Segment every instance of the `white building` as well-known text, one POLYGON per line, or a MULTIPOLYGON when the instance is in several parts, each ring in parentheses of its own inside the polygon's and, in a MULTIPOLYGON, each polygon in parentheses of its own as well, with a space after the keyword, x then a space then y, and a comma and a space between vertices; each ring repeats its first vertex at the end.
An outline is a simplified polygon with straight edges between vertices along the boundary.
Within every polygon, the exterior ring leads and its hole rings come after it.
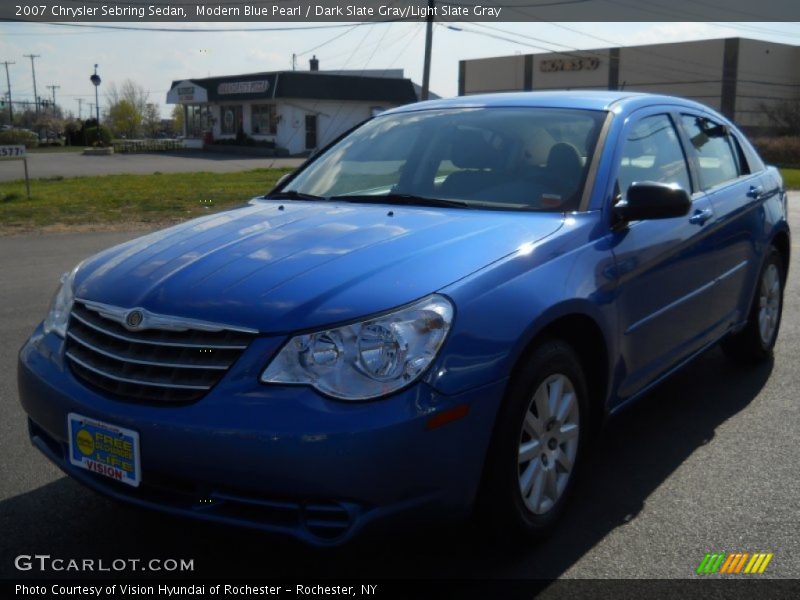
POLYGON ((324 146, 352 127, 386 109, 417 101, 414 84, 397 70, 375 73, 323 72, 318 70, 318 62, 312 58, 310 71, 278 71, 174 81, 167 95, 167 103, 182 105, 184 112, 184 133, 189 147, 201 147, 205 144, 226 140, 246 147, 261 148, 276 147, 280 153, 301 154, 324 146))

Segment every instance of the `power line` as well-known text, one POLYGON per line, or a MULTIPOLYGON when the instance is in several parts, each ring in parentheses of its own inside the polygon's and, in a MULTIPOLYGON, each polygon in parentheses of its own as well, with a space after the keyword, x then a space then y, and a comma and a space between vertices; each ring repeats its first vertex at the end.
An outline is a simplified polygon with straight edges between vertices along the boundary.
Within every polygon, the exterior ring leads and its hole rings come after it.
MULTIPOLYGON (((364 72, 371 61, 374 57, 378 49, 385 38, 389 30, 388 26, 384 31, 378 43, 373 50, 364 66, 361 71, 364 72)), ((322 136, 323 140, 327 134, 333 126, 336 121, 340 112, 344 105, 344 102, 341 102, 338 107, 336 112, 330 121, 328 125, 324 131, 322 136)))
MULTIPOLYGON (((120 31, 141 31, 155 33, 205 33, 258 32, 307 31, 368 26, 383 23, 396 22, 400 19, 388 19, 379 21, 363 22, 355 24, 348 23, 312 26, 268 27, 248 28, 205 28, 189 27, 185 28, 163 27, 157 28, 134 26, 100 24, 88 23, 44 22, 39 24, 60 27, 69 27, 91 29, 102 29, 120 31)), ((30 22, 10 19, 7 21, 28 23, 30 22)))
MULTIPOLYGON (((373 29, 367 29, 367 33, 363 36, 359 42, 354 48, 347 60, 345 61, 344 66, 346 66, 352 59, 371 33, 373 29)), ((290 147, 291 143, 300 131, 299 125, 290 136, 285 145, 286 145, 287 149, 290 147)), ((308 113, 314 113, 319 104, 320 100, 316 100, 310 111, 305 111, 308 113)), ((274 166, 276 159, 273 159, 272 163, 269 166, 270 169, 274 166)))
POLYGON ((303 56, 309 54, 326 45, 340 38, 345 36, 354 30, 360 25, 357 24, 344 31, 310 49, 300 53, 297 53, 296 56, 303 56))

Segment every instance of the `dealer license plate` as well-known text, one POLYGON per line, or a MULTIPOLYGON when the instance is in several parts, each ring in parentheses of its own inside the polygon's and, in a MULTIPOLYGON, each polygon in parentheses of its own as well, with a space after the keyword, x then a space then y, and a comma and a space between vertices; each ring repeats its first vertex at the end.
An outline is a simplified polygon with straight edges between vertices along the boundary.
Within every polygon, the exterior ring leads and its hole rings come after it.
POLYGON ((68 416, 69 448, 69 456, 71 464, 89 471, 135 487, 140 484, 139 432, 114 425, 94 420, 71 412, 68 416))

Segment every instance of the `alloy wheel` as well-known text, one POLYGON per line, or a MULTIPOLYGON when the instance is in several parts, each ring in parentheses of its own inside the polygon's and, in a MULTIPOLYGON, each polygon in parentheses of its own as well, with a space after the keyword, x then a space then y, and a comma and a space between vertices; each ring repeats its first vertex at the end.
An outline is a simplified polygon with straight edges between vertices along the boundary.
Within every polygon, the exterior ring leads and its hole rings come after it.
POLYGON ((777 327, 780 313, 781 293, 781 286, 780 275, 776 264, 771 262, 763 273, 760 286, 758 319, 759 331, 762 343, 767 346, 771 343, 777 327))
POLYGON ((564 374, 553 374, 546 378, 537 388, 526 411, 520 434, 518 453, 518 481, 523 500, 527 509, 536 514, 546 514, 564 493, 572 473, 578 449, 580 418, 579 404, 572 381, 564 374))

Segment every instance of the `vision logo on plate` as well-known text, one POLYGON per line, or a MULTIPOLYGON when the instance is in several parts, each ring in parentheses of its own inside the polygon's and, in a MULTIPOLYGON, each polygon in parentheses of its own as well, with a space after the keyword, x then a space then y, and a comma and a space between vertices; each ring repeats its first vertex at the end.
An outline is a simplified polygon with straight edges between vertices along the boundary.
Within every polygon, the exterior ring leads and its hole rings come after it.
POLYGON ((76 435, 76 444, 79 451, 86 456, 91 456, 95 449, 94 441, 90 432, 85 429, 80 429, 76 435))

